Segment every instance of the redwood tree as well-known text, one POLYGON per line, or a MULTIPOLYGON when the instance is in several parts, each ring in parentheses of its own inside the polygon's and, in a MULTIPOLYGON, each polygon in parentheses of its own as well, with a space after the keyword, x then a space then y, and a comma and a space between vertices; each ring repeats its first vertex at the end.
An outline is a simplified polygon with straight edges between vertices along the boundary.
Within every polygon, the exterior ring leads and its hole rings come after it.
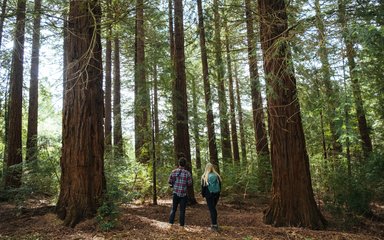
POLYGON ((248 53, 248 60, 250 77, 251 93, 252 101, 253 123, 255 138, 256 147, 256 151, 258 155, 258 166, 259 184, 260 190, 264 192, 269 191, 271 175, 270 170, 270 160, 266 127, 265 126, 265 120, 262 101, 261 91, 261 87, 259 79, 257 59, 256 50, 256 39, 254 31, 253 22, 254 14, 252 14, 252 8, 250 0, 245 0, 245 5, 246 25, 247 31, 248 53))
POLYGON ((264 216, 264 223, 276 226, 293 226, 308 227, 314 229, 325 229, 326 221, 317 207, 313 193, 309 165, 309 161, 302 124, 295 79, 288 42, 288 29, 286 8, 284 0, 258 0, 260 22, 261 44, 263 50, 264 68, 267 84, 268 113, 270 126, 271 152, 272 169, 273 173, 272 196, 271 202, 264 216))
MULTIPOLYGON (((184 40, 183 11, 183 7, 182 0, 174 0, 174 16, 175 52, 175 70, 176 78, 174 84, 174 105, 176 117, 175 148, 176 154, 179 156, 183 155, 188 161, 186 169, 192 173, 190 146, 188 123, 188 113, 187 94, 186 87, 187 83, 186 80, 185 63, 184 40)), ((196 201, 194 194, 193 186, 188 187, 188 198, 190 203, 194 204, 196 201)))
POLYGON ((222 56, 221 29, 221 18, 219 8, 219 0, 213 0, 214 24, 214 35, 215 57, 215 61, 217 77, 217 83, 219 103, 220 126, 221 140, 222 157, 224 163, 228 163, 232 162, 232 157, 230 135, 227 108, 228 104, 227 104, 225 88, 224 79, 225 70, 223 61, 222 56))
POLYGON ((29 98, 28 126, 27 138, 27 142, 26 161, 36 160, 38 151, 37 150, 38 111, 38 87, 39 65, 40 42, 40 38, 41 6, 41 0, 35 0, 34 13, 35 14, 34 19, 32 47, 31 66, 31 72, 29 98))
POLYGON ((253 122, 255 134, 256 148, 258 155, 269 155, 268 143, 267 138, 267 132, 265 127, 262 101, 260 84, 258 70, 256 51, 256 41, 253 25, 253 16, 252 11, 251 4, 250 0, 245 0, 245 5, 246 21, 247 31, 248 53, 248 60, 250 76, 252 102, 253 122))
POLYGON ((121 89, 120 66, 120 42, 119 37, 117 33, 115 33, 114 40, 114 57, 113 74, 114 72, 113 79, 113 139, 114 153, 114 157, 118 158, 122 157, 123 153, 123 140, 122 133, 121 100, 121 89))
POLYGON ((5 181, 5 188, 16 188, 21 186, 21 179, 22 147, 22 96, 23 74, 24 43, 25 41, 25 20, 26 0, 18 0, 16 12, 16 23, 14 39, 14 44, 12 54, 12 63, 10 81, 10 94, 8 116, 11 121, 8 121, 8 133, 6 170, 5 181))
MULTIPOLYGON (((329 55, 327 46, 326 31, 323 20, 319 0, 315 0, 316 21, 316 25, 318 33, 319 43, 319 47, 318 54, 320 59, 321 65, 321 75, 322 84, 324 87, 324 91, 326 99, 327 114, 329 117, 329 124, 332 140, 333 156, 342 152, 342 146, 340 142, 340 131, 338 131, 337 111, 338 101, 337 97, 339 94, 335 90, 332 84, 331 77, 331 71, 329 61, 329 55)), ((326 151, 323 155, 326 156, 326 151)))
POLYGON ((110 151, 112 144, 112 39, 112 25, 110 22, 112 21, 111 4, 112 0, 107 0, 107 14, 106 19, 108 28, 107 31, 106 41, 105 54, 105 94, 104 98, 105 116, 105 139, 106 151, 110 151))
POLYGON ((0 48, 1 50, 2 40, 3 32, 4 22, 6 14, 7 2, 7 0, 3 0, 1 6, 0 24, 0 48))
POLYGON ((216 166, 218 171, 219 169, 218 153, 217 151, 215 131, 214 122, 214 117, 212 107, 212 101, 211 88, 209 78, 208 59, 207 55, 206 42, 203 13, 202 2, 201 0, 197 0, 198 14, 199 24, 200 45, 202 68, 203 74, 204 94, 205 98, 206 118, 206 122, 208 134, 208 140, 209 156, 210 162, 216 166))
POLYGON ((149 115, 150 110, 149 101, 149 93, 146 81, 145 56, 144 27, 144 0, 137 0, 136 5, 136 22, 135 45, 135 152, 136 160, 143 163, 147 163, 150 159, 149 150, 150 138, 149 115))
POLYGON ((346 53, 347 57, 352 89, 353 95, 356 111, 356 115, 358 123, 358 127, 360 135, 362 147, 365 157, 367 157, 372 151, 372 142, 369 131, 369 127, 366 118, 363 102, 360 84, 356 71, 357 71, 356 59, 356 52, 350 31, 347 25, 348 21, 346 14, 346 5, 345 0, 338 0, 338 8, 339 19, 342 29, 343 40, 346 48, 346 53))
POLYGON ((68 68, 66 72, 66 79, 64 100, 63 121, 62 154, 60 163, 61 169, 60 192, 56 209, 59 217, 64 220, 64 225, 74 227, 81 219, 94 216, 102 202, 103 194, 106 188, 103 157, 104 153, 103 110, 102 71, 100 29, 100 19, 101 15, 100 2, 96 0, 84 0, 82 1, 70 1, 68 24, 69 32, 67 50, 68 68))
POLYGON ((233 158, 236 164, 240 164, 240 159, 238 142, 237 129, 236 120, 235 105, 235 101, 233 83, 232 61, 230 47, 229 36, 229 32, 227 20, 226 18, 224 23, 225 27, 225 38, 226 54, 227 60, 228 82, 229 95, 230 105, 230 117, 231 131, 231 135, 233 154, 233 158))

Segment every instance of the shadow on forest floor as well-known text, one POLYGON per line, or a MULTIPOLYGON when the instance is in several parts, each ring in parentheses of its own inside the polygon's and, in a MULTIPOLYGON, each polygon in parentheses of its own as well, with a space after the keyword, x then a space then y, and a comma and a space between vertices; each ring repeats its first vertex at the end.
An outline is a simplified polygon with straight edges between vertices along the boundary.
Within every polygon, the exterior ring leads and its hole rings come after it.
MULTIPOLYGON (((308 240, 321 239, 335 239, 339 240, 350 239, 384 239, 384 222, 374 222, 364 218, 355 218, 351 223, 351 219, 335 218, 323 211, 329 223, 327 231, 316 231, 300 228, 287 227, 275 228, 262 223, 263 210, 267 205, 265 199, 260 198, 244 199, 235 199, 229 200, 223 197, 218 204, 218 219, 220 227, 219 232, 214 232, 209 229, 210 223, 208 208, 202 198, 198 198, 198 204, 187 207, 186 216, 186 224, 184 228, 178 226, 178 215, 174 225, 167 224, 171 205, 171 199, 160 199, 157 206, 147 203, 140 203, 122 204, 120 208, 120 217, 118 227, 108 232, 101 232, 95 219, 83 221, 74 228, 63 227, 61 222, 54 213, 54 207, 47 201, 39 199, 31 199, 22 208, 8 203, 0 203, 0 239, 93 239, 97 240, 106 239, 248 239, 304 239, 308 240)), ((378 209, 384 214, 384 206, 377 205, 378 209)))

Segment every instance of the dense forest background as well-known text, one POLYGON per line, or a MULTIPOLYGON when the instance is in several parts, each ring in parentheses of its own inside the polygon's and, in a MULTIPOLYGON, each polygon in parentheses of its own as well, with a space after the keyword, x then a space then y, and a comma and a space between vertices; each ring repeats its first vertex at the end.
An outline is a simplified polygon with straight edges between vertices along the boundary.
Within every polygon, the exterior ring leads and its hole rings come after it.
MULTIPOLYGON (((0 200, 21 203, 32 196, 45 196, 57 204, 57 212, 67 225, 74 226, 83 217, 71 216, 67 207, 74 203, 66 198, 75 182, 72 177, 98 186, 84 195, 102 197, 103 201, 83 200, 78 196, 72 197, 91 209, 84 217, 97 215, 105 229, 113 228, 118 204, 139 200, 156 202, 169 196, 168 176, 181 154, 187 157, 194 180, 194 188, 189 190, 190 203, 194 203, 199 195, 200 177, 207 161, 216 164, 224 179, 222 196, 227 199, 250 198, 257 196, 277 196, 279 192, 284 200, 308 197, 309 207, 313 197, 318 208, 337 214, 381 218, 372 211, 372 205, 384 201, 384 43, 384 2, 380 0, 344 0, 332 1, 310 0, 282 1, 219 0, 195 1, 136 0, 72 1, 38 0, 2 0, 0 24, 0 166, 0 200), (276 14, 267 13, 276 9, 276 14)), ((316 223, 305 223, 291 219, 291 225, 322 229, 326 224, 321 215, 316 223)), ((282 216, 270 216, 268 211, 263 219, 282 226, 288 223, 275 220, 282 216)), ((281 208, 282 215, 293 210, 281 208)), ((277 207, 271 202, 270 209, 277 207)))

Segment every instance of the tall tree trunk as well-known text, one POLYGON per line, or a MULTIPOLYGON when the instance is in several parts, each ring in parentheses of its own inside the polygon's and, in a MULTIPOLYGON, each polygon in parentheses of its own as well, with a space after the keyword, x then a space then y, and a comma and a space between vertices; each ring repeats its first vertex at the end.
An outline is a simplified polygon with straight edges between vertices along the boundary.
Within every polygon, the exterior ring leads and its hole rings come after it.
MULTIPOLYGON (((175 61, 176 79, 174 87, 175 97, 175 102, 173 102, 176 110, 176 134, 175 149, 177 155, 184 155, 187 160, 187 165, 186 169, 192 173, 191 157, 190 150, 190 143, 188 127, 188 113, 187 94, 186 87, 187 83, 186 81, 185 64, 184 41, 183 12, 183 7, 182 0, 174 0, 175 24, 175 61)), ((194 204, 196 201, 194 194, 193 186, 189 187, 187 191, 188 198, 190 203, 194 204)))
POLYGON ((32 45, 31 68, 31 74, 29 96, 28 126, 27 138, 26 161, 32 161, 37 160, 37 156, 38 152, 37 147, 38 125, 38 88, 39 66, 40 40, 40 36, 41 8, 41 0, 35 0, 34 13, 34 17, 33 36, 32 45))
POLYGON ((121 105, 121 89, 120 66, 120 43, 118 34, 116 32, 114 39, 114 62, 113 69, 114 73, 113 80, 113 132, 114 158, 121 158, 123 155, 123 145, 122 128, 121 105))
POLYGON ((214 20, 214 34, 215 56, 215 61, 217 77, 218 91, 219 103, 220 125, 221 140, 221 144, 223 163, 232 163, 232 155, 231 146, 229 125, 228 120, 226 95, 225 91, 224 76, 225 71, 222 57, 221 28, 221 22, 219 8, 219 0, 213 0, 214 20))
POLYGON ((326 97, 325 101, 327 104, 327 114, 329 118, 329 125, 332 138, 333 154, 338 154, 342 152, 342 146, 339 141, 340 137, 340 133, 338 130, 337 122, 336 118, 337 112, 336 110, 338 105, 337 97, 338 95, 335 91, 332 85, 331 79, 330 66, 328 58, 328 50, 326 46, 327 41, 326 38, 326 30, 323 21, 320 6, 319 0, 315 1, 316 20, 316 24, 318 32, 319 49, 318 53, 320 58, 321 66, 322 79, 322 83, 325 89, 325 93, 326 97))
POLYGON ((104 163, 103 159, 104 149, 103 110, 102 69, 100 27, 101 10, 99 0, 70 1, 68 30, 72 33, 68 36, 68 64, 66 90, 64 102, 62 153, 60 165, 62 169, 60 185, 60 192, 56 210, 59 217, 64 220, 64 225, 73 227, 82 219, 94 216, 102 201, 102 197, 106 187, 104 172, 104 163))
POLYGON ((62 59, 63 67, 63 98, 62 113, 64 108, 65 103, 66 85, 67 79, 68 59, 68 55, 66 50, 68 49, 68 9, 66 8, 68 5, 68 1, 66 0, 64 0, 65 7, 62 13, 63 21, 63 61, 62 59))
POLYGON ((197 170, 200 171, 201 169, 201 151, 200 142, 199 123, 198 104, 198 100, 196 87, 196 83, 195 78, 192 78, 192 102, 193 124, 193 132, 195 144, 196 165, 197 170))
POLYGON ((149 94, 146 82, 145 52, 144 37, 144 4, 143 0, 137 0, 136 5, 136 16, 135 53, 135 152, 136 160, 142 163, 148 163, 150 159, 149 150, 150 144, 149 111, 149 94))
POLYGON ((22 164, 22 96, 23 74, 24 43, 25 41, 25 20, 26 0, 18 0, 16 12, 16 23, 12 56, 12 62, 10 82, 10 94, 8 116, 11 121, 8 121, 8 128, 7 159, 6 166, 7 166, 5 178, 5 188, 17 188, 21 186, 22 164))
POLYGON ((263 108, 259 78, 257 62, 255 36, 253 25, 253 17, 251 4, 250 0, 245 0, 245 5, 246 21, 247 31, 248 53, 248 61, 250 74, 252 103, 253 121, 254 128, 255 134, 256 148, 258 155, 269 155, 268 143, 267 138, 267 132, 265 128, 263 108))
POLYGON ((106 48, 105 53, 105 94, 104 98, 105 116, 104 126, 105 136, 105 149, 108 157, 111 157, 112 137, 112 39, 112 23, 111 25, 112 17, 111 8, 112 0, 107 0, 107 13, 106 17, 107 25, 106 48))
MULTIPOLYGON (((345 104, 344 105, 344 110, 345 122, 346 130, 345 128, 346 134, 346 154, 348 173, 349 179, 352 179, 352 172, 350 148, 350 140, 349 136, 350 132, 350 117, 349 113, 350 109, 349 108, 349 104, 345 104)), ((343 59, 343 68, 344 82, 343 80, 345 99, 346 103, 347 103, 348 99, 347 86, 345 74, 345 70, 344 57, 343 59)))
MULTIPOLYGON (((5 176, 7 165, 6 167, 8 148, 8 128, 9 120, 8 115, 9 99, 9 81, 6 81, 5 92, 4 96, 5 96, 4 102, 4 106, 3 110, 4 114, 4 126, 5 126, 3 138, 4 145, 3 154, 3 164, 4 162, 2 170, 3 176, 5 176)), ((4 179, 5 178, 1 179, 4 180, 4 179)))
POLYGON ((253 123, 254 131, 255 135, 256 151, 258 155, 258 170, 259 186, 261 191, 264 192, 269 191, 271 179, 270 162, 267 133, 265 125, 265 120, 262 101, 260 81, 259 80, 258 67, 257 63, 256 46, 255 39, 256 41, 255 33, 254 33, 252 8, 250 0, 245 0, 245 5, 246 25, 247 31, 248 53, 248 60, 250 76, 250 80, 252 101, 253 123))
POLYGON ((246 165, 247 160, 246 143, 245 138, 245 134, 243 120, 243 113, 241 101, 241 96, 240 91, 238 73, 237 64, 235 61, 234 65, 235 81, 236 88, 237 108, 237 112, 239 124, 240 137, 241 153, 242 157, 242 161, 243 165, 246 165))
POLYGON ((358 127, 360 135, 362 142, 362 149, 366 158, 372 151, 372 142, 369 133, 369 128, 366 119, 365 111, 363 105, 361 90, 359 80, 356 73, 357 69, 355 60, 356 54, 354 47, 354 43, 352 39, 347 25, 346 10, 345 0, 338 0, 339 10, 339 19, 341 26, 342 30, 343 38, 346 48, 346 52, 348 63, 352 89, 356 111, 356 114, 358 122, 358 127))
MULTIPOLYGON (((173 0, 168 0, 169 22, 168 21, 169 27, 169 39, 170 47, 171 67, 170 65, 171 71, 171 78, 173 86, 172 89, 172 118, 173 122, 177 122, 176 115, 176 107, 174 103, 176 102, 176 94, 174 85, 176 84, 175 61, 175 36, 174 31, 173 4, 173 0)), ((174 149, 174 157, 175 165, 179 164, 178 163, 177 154, 176 143, 177 139, 176 134, 176 126, 177 125, 173 124, 173 137, 174 145, 173 143, 174 149)))
POLYGON ((309 165, 309 159, 307 154, 304 133, 301 120, 300 108, 297 95, 296 83, 288 44, 285 39, 288 39, 288 29, 286 9, 284 0, 258 0, 260 23, 261 43, 264 60, 264 69, 267 82, 268 93, 267 97, 270 128, 272 171, 273 169, 273 185, 272 200, 264 216, 264 223, 276 226, 293 226, 308 227, 314 229, 321 229, 325 227, 326 221, 317 207, 314 197, 311 181, 309 165))
POLYGON ((2 3, 1 8, 0 25, 0 50, 1 48, 2 42, 3 30, 5 18, 7 5, 7 0, 3 0, 2 3))
POLYGON ((228 80, 229 97, 230 103, 230 115, 231 131, 231 135, 233 154, 233 158, 236 164, 240 165, 240 158, 238 142, 237 129, 236 120, 235 105, 234 92, 233 83, 232 62, 230 49, 229 36, 229 31, 227 22, 226 18, 224 23, 225 27, 225 33, 226 31, 225 38, 226 52, 227 58, 228 80))
POLYGON ((161 150, 160 133, 159 119, 158 96, 158 76, 157 63, 155 63, 153 71, 154 87, 154 114, 154 129, 155 139, 156 159, 155 158, 156 163, 159 163, 160 161, 161 150))
POLYGON ((205 30, 202 4, 202 0, 197 0, 198 10, 199 26, 200 44, 202 67, 203 74, 204 92, 205 99, 206 117, 206 122, 208 133, 208 138, 209 156, 210 162, 216 166, 217 170, 219 170, 218 152, 217 151, 215 131, 214 122, 214 117, 212 109, 212 101, 210 81, 209 82, 208 60, 206 46, 205 30))

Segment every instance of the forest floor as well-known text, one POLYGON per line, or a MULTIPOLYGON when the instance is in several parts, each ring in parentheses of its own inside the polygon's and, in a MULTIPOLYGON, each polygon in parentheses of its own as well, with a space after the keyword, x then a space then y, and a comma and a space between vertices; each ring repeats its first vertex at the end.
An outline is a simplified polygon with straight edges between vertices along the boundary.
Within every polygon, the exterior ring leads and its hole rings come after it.
MULTIPOLYGON (((92 219, 81 222, 74 228, 63 227, 62 222, 54 213, 54 207, 47 200, 37 199, 31 199, 22 207, 7 203, 0 203, 0 239, 73 239, 90 239, 94 240, 111 239, 241 239, 245 240, 258 239, 291 239, 310 240, 321 239, 344 240, 350 239, 357 240, 369 240, 384 239, 384 223, 372 221, 362 217, 348 217, 342 216, 336 217, 331 215, 322 209, 323 213, 327 219, 329 225, 327 230, 317 231, 300 228, 286 227, 275 228, 262 222, 263 211, 267 205, 267 201, 260 198, 229 200, 225 198, 220 199, 218 206, 218 212, 219 232, 210 230, 209 212, 203 198, 198 198, 198 204, 187 207, 186 216, 186 227, 178 226, 176 217, 175 224, 171 225, 167 223, 171 205, 171 199, 160 199, 157 205, 146 203, 124 204, 120 206, 119 224, 116 228, 108 232, 103 232, 99 230, 96 220, 92 219)), ((384 206, 374 205, 375 210, 378 215, 384 218, 384 206)))

